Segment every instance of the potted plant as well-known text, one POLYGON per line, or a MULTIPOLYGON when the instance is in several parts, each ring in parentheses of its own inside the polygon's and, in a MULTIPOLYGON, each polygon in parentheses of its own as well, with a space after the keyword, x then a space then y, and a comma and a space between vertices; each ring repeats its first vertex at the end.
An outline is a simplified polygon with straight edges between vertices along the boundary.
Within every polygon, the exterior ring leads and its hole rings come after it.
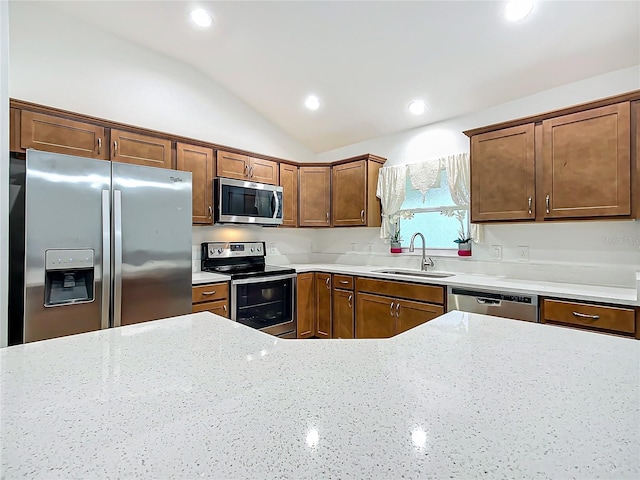
POLYGON ((472 256, 471 245, 471 238, 467 235, 462 232, 458 239, 453 241, 458 244, 458 256, 472 256))
POLYGON ((395 231, 390 237, 390 252, 393 253, 401 253, 402 251, 400 233, 400 228, 398 224, 395 231))
POLYGON ((453 241, 458 244, 458 256, 472 256, 471 245, 471 240, 472 240, 469 229, 465 230, 465 224, 464 220, 466 215, 464 210, 456 209, 447 209, 440 212, 440 213, 448 217, 453 217, 457 219, 460 225, 458 232, 458 238, 453 241))

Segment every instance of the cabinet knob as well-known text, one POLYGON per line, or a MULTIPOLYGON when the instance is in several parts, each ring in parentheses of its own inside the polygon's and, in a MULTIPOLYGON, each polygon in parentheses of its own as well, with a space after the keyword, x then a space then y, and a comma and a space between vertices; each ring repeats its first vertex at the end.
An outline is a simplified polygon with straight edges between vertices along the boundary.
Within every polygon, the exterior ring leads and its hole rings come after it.
POLYGON ((99 156, 101 154, 102 146, 102 138, 98 138, 98 152, 97 152, 99 156))
POLYGON ((117 155, 118 145, 117 140, 114 140, 113 145, 114 143, 114 152, 113 156, 114 158, 118 156, 117 155))
POLYGON ((394 314, 394 306, 395 302, 391 302, 390 307, 390 314, 393 318, 394 314))
POLYGON ((532 198, 530 195, 528 198, 528 214, 531 215, 532 215, 532 198))
POLYGON ((398 319, 400 312, 400 304, 398 301, 396 304, 395 313, 395 315, 398 319))
POLYGON ((585 314, 578 312, 573 311, 572 314, 577 317, 580 318, 590 319, 593 320, 597 320, 600 318, 599 315, 591 315, 585 314))
POLYGON ((348 298, 348 306, 351 307, 352 307, 352 300, 353 296, 351 293, 348 298))
POLYGON ((546 209, 546 213, 549 214, 550 212, 550 195, 546 195, 545 201, 546 209))
POLYGON ((329 223, 329 212, 326 212, 326 223, 329 223))
POLYGON ((209 216, 209 218, 212 218, 212 206, 208 206, 209 216))
POLYGON ((327 277, 327 279, 325 281, 327 288, 330 288, 330 277, 327 277))
POLYGON ((365 210, 363 210, 365 209, 361 210, 361 215, 360 213, 361 221, 364 225, 365 221, 365 210))

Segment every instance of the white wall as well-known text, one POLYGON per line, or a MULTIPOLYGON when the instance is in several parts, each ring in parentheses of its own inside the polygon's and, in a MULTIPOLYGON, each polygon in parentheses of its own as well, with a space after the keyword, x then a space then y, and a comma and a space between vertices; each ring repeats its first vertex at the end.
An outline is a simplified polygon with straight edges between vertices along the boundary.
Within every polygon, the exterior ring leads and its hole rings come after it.
POLYGON ((9 92, 11 97, 117 121, 302 162, 316 159, 311 151, 290 137, 238 98, 192 67, 71 19, 48 7, 41 2, 35 5, 28 2, 11 2, 10 63, 11 74, 9 92))
MULTIPOLYGON (((640 271, 640 222, 627 221, 569 222, 561 223, 490 225, 486 227, 486 243, 474 246, 473 258, 462 260, 441 258, 435 262, 438 267, 477 273, 481 272, 542 279, 631 286, 635 285, 635 271, 640 271), (516 260, 516 248, 522 245, 530 247, 530 261, 524 264, 516 260), (502 245, 504 259, 500 262, 491 262, 491 245, 502 245)), ((640 65, 639 65, 545 91, 455 119, 344 147, 316 155, 319 161, 330 161, 369 152, 388 158, 387 165, 410 163, 455 153, 469 151, 469 140, 461 131, 585 102, 633 90, 640 89, 640 65)), ((318 234, 317 249, 327 261, 378 263, 390 262, 399 263, 410 262, 412 266, 419 266, 416 257, 405 258, 388 254, 388 248, 371 229, 336 229, 318 234), (368 257, 369 243, 375 255, 368 257)))
POLYGON ((8 89, 9 78, 8 65, 9 33, 8 2, 2 1, 0 5, 0 123, 1 127, 0 132, 0 187, 0 225, 0 347, 7 346, 8 340, 8 218, 8 205, 9 201, 7 184, 9 184, 9 165, 8 154, 9 150, 8 133, 9 118, 8 89))

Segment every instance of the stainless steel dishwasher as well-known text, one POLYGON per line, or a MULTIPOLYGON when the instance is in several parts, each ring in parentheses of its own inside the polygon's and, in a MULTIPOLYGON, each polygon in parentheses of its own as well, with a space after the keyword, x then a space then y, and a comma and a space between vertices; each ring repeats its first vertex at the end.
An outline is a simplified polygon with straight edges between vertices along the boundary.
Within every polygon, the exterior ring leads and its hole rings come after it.
POLYGON ((493 292, 454 287, 448 287, 448 294, 447 311, 455 310, 472 313, 476 313, 521 320, 533 322, 538 322, 538 295, 521 294, 505 292, 493 292))

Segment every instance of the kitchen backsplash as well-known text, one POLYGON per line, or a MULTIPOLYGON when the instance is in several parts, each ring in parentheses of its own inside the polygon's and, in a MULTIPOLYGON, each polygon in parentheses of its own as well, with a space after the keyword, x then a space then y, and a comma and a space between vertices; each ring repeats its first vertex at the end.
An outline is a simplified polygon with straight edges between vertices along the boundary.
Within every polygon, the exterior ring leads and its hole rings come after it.
MULTIPOLYGON (((432 255, 438 270, 503 276, 518 279, 636 287, 636 272, 640 271, 640 221, 610 221, 605 222, 569 222, 545 224, 488 225, 485 230, 485 244, 473 245, 473 256, 468 258, 432 255), (502 260, 492 260, 493 246, 501 246, 502 260), (529 259, 520 259, 521 247, 528 247, 529 259)), ((386 265, 419 269, 420 260, 419 251, 414 254, 389 254, 389 245, 379 238, 379 228, 361 228, 303 229, 213 226, 215 227, 193 227, 194 271, 200 270, 200 242, 216 240, 266 241, 268 262, 274 264, 301 263, 341 263, 357 265, 386 265)))

